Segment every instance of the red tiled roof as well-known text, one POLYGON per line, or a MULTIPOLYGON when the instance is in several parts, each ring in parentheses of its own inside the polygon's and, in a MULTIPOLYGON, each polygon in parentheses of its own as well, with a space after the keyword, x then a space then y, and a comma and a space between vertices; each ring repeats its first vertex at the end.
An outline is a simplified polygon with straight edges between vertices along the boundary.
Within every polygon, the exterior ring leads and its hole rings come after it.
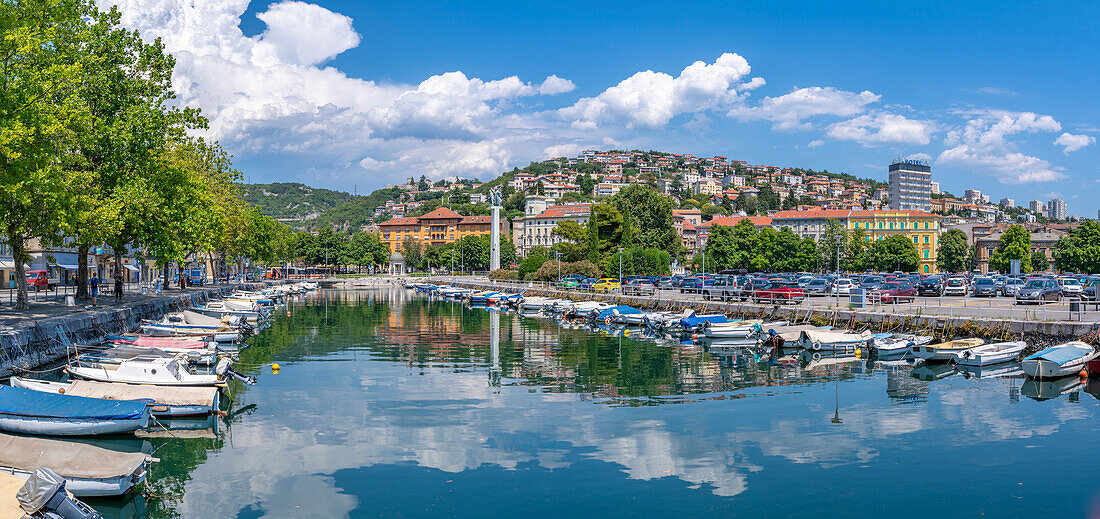
POLYGON ((476 215, 474 216, 465 216, 461 222, 459 222, 459 225, 470 224, 491 224, 491 216, 487 215, 476 215))
POLYGON ((462 219, 463 216, 448 208, 440 207, 420 217, 423 219, 462 219))
POLYGON ((401 218, 394 218, 378 224, 380 226, 396 226, 400 225, 404 226, 411 225, 418 225, 418 218, 414 217, 403 217, 401 218))
POLYGON ((590 214, 592 204, 578 204, 574 205, 568 205, 550 206, 536 217, 540 218, 544 218, 563 217, 576 216, 584 214, 590 214))
POLYGON ((772 217, 763 217, 759 216, 747 217, 735 217, 719 216, 714 218, 710 221, 699 225, 698 228, 709 228, 715 226, 735 226, 742 220, 747 219, 753 223, 756 227, 770 226, 772 221, 772 217))
POLYGON ((685 210, 672 210, 673 215, 697 215, 701 214, 701 210, 697 209, 689 209, 685 210))

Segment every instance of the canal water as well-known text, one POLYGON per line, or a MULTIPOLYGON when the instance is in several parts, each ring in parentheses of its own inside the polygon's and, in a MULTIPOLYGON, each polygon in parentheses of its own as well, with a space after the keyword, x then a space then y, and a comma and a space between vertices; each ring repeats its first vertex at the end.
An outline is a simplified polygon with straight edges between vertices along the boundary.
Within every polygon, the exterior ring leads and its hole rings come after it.
POLYGON ((148 439, 158 459, 150 478, 154 496, 147 500, 91 501, 110 517, 294 517, 479 518, 498 515, 532 518, 755 517, 1087 517, 1100 510, 1100 478, 1096 478, 1100 388, 1074 380, 1038 385, 996 375, 1013 367, 969 373, 855 359, 817 359, 793 356, 771 364, 748 351, 565 327, 560 322, 436 300, 402 289, 325 291, 296 302, 241 355, 242 370, 259 376, 255 387, 233 386, 233 403, 213 434, 148 439), (281 364, 278 375, 264 365, 281 364))

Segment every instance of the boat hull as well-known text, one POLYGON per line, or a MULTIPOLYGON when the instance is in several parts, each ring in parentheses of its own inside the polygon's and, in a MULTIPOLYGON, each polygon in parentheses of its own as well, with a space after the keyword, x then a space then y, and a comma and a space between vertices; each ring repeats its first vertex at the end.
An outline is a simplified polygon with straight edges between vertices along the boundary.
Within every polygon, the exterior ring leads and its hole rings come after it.
POLYGON ((19 415, 0 414, 0 430, 25 434, 52 436, 83 436, 121 434, 133 432, 148 426, 149 414, 148 409, 140 419, 114 420, 96 420, 21 416, 19 415))
POLYGON ((1043 359, 1026 359, 1020 362, 1021 368, 1027 376, 1034 378, 1054 378, 1078 375, 1089 358, 1083 357, 1066 363, 1061 364, 1043 359))
MULTIPOLYGON (((141 484, 145 478, 145 470, 137 474, 98 479, 65 477, 65 490, 76 497, 115 497, 124 495, 136 486, 141 484)), ((31 473, 20 469, 0 466, 0 472, 24 479, 30 478, 31 473)))
POLYGON ((79 366, 70 366, 65 370, 69 375, 82 379, 103 382, 176 387, 209 387, 221 385, 225 382, 213 375, 195 375, 193 379, 178 380, 174 381, 164 380, 133 379, 125 377, 118 377, 112 374, 110 370, 83 367, 79 366))

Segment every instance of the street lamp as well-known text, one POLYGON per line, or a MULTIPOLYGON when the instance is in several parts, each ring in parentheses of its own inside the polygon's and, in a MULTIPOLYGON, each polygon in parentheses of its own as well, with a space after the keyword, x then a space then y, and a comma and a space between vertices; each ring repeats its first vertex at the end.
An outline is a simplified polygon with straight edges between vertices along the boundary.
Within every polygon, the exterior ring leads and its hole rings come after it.
POLYGON ((621 288, 622 280, 622 248, 620 247, 618 248, 619 264, 619 284, 621 288))
POLYGON ((561 269, 560 256, 560 250, 556 250, 558 251, 555 251, 557 260, 558 279, 559 283, 561 279, 561 275, 560 273, 561 269))

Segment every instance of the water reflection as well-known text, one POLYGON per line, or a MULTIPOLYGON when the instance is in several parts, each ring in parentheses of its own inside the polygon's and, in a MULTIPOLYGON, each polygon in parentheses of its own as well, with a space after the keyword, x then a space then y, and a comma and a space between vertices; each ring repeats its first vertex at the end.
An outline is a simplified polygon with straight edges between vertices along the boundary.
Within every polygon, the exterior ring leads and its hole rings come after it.
MULTIPOLYGON (((992 493, 989 467, 965 449, 980 443, 1001 462, 1023 457, 1023 440, 1034 446, 1064 445, 1078 461, 1096 459, 1082 439, 1091 438, 1097 406, 1067 399, 1010 401, 1015 381, 976 371, 960 377, 953 368, 870 361, 849 355, 815 357, 798 350, 765 352, 738 345, 633 337, 634 331, 617 329, 591 331, 552 320, 428 300, 404 290, 335 291, 295 304, 291 318, 278 320, 242 356, 242 364, 260 365, 275 359, 284 367, 278 376, 261 373, 257 386, 235 389, 234 409, 251 409, 224 424, 215 437, 159 442, 156 483, 178 498, 157 501, 152 516, 213 517, 472 516, 486 511, 467 506, 491 489, 496 508, 547 517, 553 511, 583 515, 621 516, 757 514, 767 516, 837 514, 831 504, 839 494, 858 488, 867 511, 853 510, 850 515, 915 515, 895 497, 898 489, 935 477, 941 483, 923 493, 924 501, 950 503, 956 515, 1024 516, 1029 505, 960 501, 954 491, 961 485, 992 493), (781 498, 795 484, 802 499, 781 498), (958 459, 947 472, 933 468, 958 459)), ((1050 509, 1081 510, 1038 497, 1043 484, 1014 491, 1050 509)), ((1030 460, 1036 470, 1068 475, 1079 468, 1057 465, 1058 459, 1030 460)), ((1088 484, 1057 478, 1061 491, 1084 491, 1088 484)), ((1065 388, 1038 388, 1034 395, 1064 395, 1065 388)), ((921 512, 938 511, 934 503, 921 512)))

